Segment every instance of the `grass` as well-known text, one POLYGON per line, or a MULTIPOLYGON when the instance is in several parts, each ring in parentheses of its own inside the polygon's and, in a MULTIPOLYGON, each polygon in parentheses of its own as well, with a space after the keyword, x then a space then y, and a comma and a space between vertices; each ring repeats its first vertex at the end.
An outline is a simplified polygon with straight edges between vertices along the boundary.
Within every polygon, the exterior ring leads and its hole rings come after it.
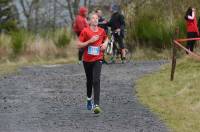
POLYGON ((145 47, 141 48, 138 48, 138 46, 135 50, 134 52, 133 50, 133 60, 158 60, 162 59, 169 60, 171 55, 171 51, 168 49, 163 50, 159 52, 155 51, 154 49, 145 47))
POLYGON ((3 75, 12 73, 17 72, 17 70, 21 67, 26 66, 41 65, 46 64, 44 65, 59 64, 76 63, 77 59, 77 49, 74 41, 71 41, 71 42, 66 48, 62 49, 58 49, 59 52, 63 52, 62 55, 60 55, 57 57, 49 55, 47 53, 51 54, 55 54, 53 51, 54 47, 52 43, 51 45, 50 41, 47 49, 45 46, 46 46, 46 43, 43 42, 43 40, 39 40, 42 42, 39 42, 31 44, 30 48, 27 53, 25 53, 16 59, 14 60, 10 60, 5 57, 5 59, 2 59, 0 62, 0 75, 3 75), (66 51, 67 49, 67 53, 66 51))
POLYGON ((0 75, 3 75, 11 73, 18 71, 16 70, 21 66, 19 64, 7 62, 7 63, 0 64, 0 75))
MULTIPOLYGON (((47 39, 47 40, 40 39, 38 40, 32 40, 32 39, 28 41, 28 45, 25 52, 15 60, 11 60, 7 59, 5 54, 5 58, 1 63, 2 67, 0 71, 0 75, 2 73, 7 73, 11 72, 12 71, 16 71, 17 68, 28 65, 50 64, 60 63, 62 64, 65 63, 75 63, 78 57, 77 56, 78 51, 77 50, 74 39, 71 41, 69 45, 66 46, 68 47, 62 48, 56 48, 56 47, 53 43, 53 41, 47 39), (4 67, 3 65, 5 65, 5 69, 4 67), (54 55, 57 54, 57 56, 54 55), (10 71, 9 70, 10 67, 10 71)), ((170 50, 164 50, 161 52, 157 52, 154 50, 150 48, 136 48, 136 49, 133 53, 133 60, 152 60, 165 59, 169 59, 170 54, 170 50)))
MULTIPOLYGON (((199 114, 200 110, 200 90, 198 89, 200 84, 199 80, 200 76, 200 66, 199 62, 187 58, 185 59, 178 60, 177 71, 176 69, 175 79, 173 82, 169 81, 170 73, 170 65, 165 66, 157 73, 148 75, 142 78, 137 81, 137 88, 138 96, 142 103, 150 107, 152 111, 156 113, 166 122, 168 127, 173 129, 171 131, 180 132, 200 132, 200 118, 199 114)), ((66 47, 62 49, 57 48, 53 43, 53 41, 48 39, 40 39, 32 41, 32 39, 28 40, 29 45, 26 47, 26 51, 14 61, 10 61, 8 56, 12 52, 9 47, 11 41, 8 36, 1 36, 0 42, 1 50, 1 54, 0 75, 16 72, 18 68, 25 66, 49 64, 58 64, 75 63, 77 59, 77 51, 74 40, 66 47)), ((150 60, 165 59, 170 60, 171 50, 164 50, 161 52, 157 52, 150 48, 137 48, 133 53, 133 60, 150 60)))
POLYGON ((4 75, 13 73, 17 72, 17 71, 20 67, 29 66, 40 65, 44 65, 44 64, 46 65, 61 64, 75 63, 76 59, 75 61, 75 58, 72 57, 67 59, 65 58, 53 59, 49 60, 39 59, 39 58, 33 61, 29 62, 24 58, 20 58, 20 60, 16 62, 9 62, 9 61, 5 63, 0 64, 0 75, 4 75))
POLYGON ((162 68, 159 72, 145 76, 137 81, 137 95, 142 103, 148 106, 151 110, 159 115, 163 121, 167 123, 167 126, 175 132, 200 132, 200 113, 199 115, 200 109, 200 88, 199 90, 200 82, 199 80, 200 76, 200 63, 187 57, 178 61, 177 67, 175 75, 175 79, 172 83, 170 80, 170 73, 171 65, 167 65, 162 68))
POLYGON ((39 34, 37 35, 32 34, 26 31, 22 30, 18 32, 14 32, 10 34, 5 34, 1 33, 0 36, 0 74, 4 74, 11 73, 15 71, 20 67, 28 65, 52 64, 62 63, 67 63, 76 62, 77 50, 73 40, 72 42, 72 36, 69 30, 58 29, 55 33, 50 33, 43 36, 39 34))

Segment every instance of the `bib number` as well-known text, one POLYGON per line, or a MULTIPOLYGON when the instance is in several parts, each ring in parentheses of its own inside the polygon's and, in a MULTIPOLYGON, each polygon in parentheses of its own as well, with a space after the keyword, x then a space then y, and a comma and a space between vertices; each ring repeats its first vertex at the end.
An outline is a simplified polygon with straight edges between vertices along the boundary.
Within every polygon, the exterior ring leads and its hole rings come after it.
POLYGON ((99 55, 100 52, 100 48, 95 46, 89 46, 88 49, 88 54, 91 55, 99 55))

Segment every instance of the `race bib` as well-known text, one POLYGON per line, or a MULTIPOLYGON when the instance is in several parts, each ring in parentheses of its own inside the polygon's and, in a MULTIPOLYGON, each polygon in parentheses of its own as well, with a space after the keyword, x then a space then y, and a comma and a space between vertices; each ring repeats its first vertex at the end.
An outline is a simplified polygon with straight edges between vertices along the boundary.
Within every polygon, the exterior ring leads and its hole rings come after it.
POLYGON ((89 46, 88 49, 88 54, 91 55, 99 55, 100 52, 100 48, 95 46, 89 46))

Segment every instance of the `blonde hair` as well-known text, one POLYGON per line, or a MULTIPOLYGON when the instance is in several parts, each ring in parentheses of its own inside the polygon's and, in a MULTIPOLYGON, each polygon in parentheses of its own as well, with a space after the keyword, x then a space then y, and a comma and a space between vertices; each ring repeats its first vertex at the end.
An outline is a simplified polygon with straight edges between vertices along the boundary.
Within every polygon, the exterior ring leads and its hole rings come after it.
POLYGON ((90 13, 88 16, 88 20, 91 20, 94 15, 99 16, 94 12, 90 13))

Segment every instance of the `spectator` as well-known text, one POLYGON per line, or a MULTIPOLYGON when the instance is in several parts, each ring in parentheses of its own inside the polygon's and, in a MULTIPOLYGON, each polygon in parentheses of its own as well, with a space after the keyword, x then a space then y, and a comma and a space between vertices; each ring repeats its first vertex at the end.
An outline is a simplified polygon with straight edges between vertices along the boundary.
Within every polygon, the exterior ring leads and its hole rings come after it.
MULTIPOLYGON (((186 12, 185 16, 186 22, 187 34, 187 38, 195 38, 199 36, 199 33, 197 24, 196 13, 195 8, 189 7, 187 11, 186 12)), ((186 48, 191 51, 193 52, 195 43, 197 41, 193 40, 192 41, 188 41, 187 44, 186 48)), ((187 54, 189 53, 187 52, 186 52, 187 54)))
MULTIPOLYGON (((79 14, 77 15, 73 24, 73 29, 77 36, 78 38, 81 32, 84 28, 89 26, 86 18, 87 18, 88 13, 88 9, 85 7, 80 7, 79 12, 79 14)), ((83 53, 84 51, 83 49, 79 49, 78 56, 78 58, 79 62, 77 63, 81 64, 82 60, 83 53)))

